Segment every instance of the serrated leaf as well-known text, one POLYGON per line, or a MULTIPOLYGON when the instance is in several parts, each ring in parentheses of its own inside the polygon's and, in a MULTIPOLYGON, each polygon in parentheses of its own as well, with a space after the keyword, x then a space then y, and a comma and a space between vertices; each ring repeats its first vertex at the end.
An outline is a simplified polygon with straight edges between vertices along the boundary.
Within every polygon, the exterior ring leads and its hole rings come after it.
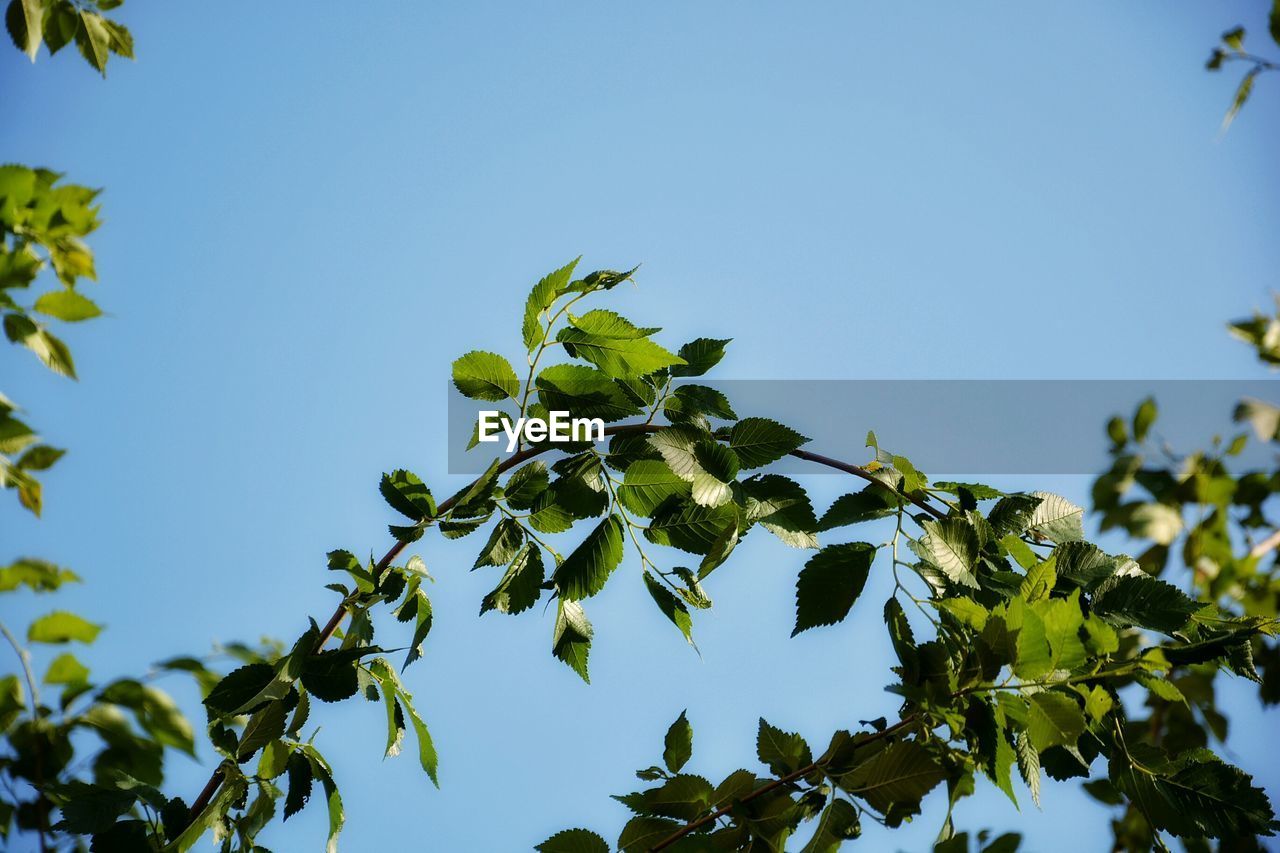
POLYGON ((646 587, 651 597, 658 606, 660 610, 680 631, 690 645, 695 645, 692 636, 692 619, 685 604, 647 571, 643 575, 646 587))
POLYGON ((553 634, 553 655, 574 670, 585 682, 589 683, 588 661, 593 630, 584 610, 578 602, 561 598, 558 602, 557 617, 553 634))
POLYGON ((512 561, 524 543, 525 537, 524 530, 516 520, 509 518, 503 518, 495 526, 488 540, 482 548, 473 565, 472 570, 482 567, 505 565, 512 561))
POLYGON ((782 458, 809 441, 807 437, 775 421, 764 418, 753 417, 740 420, 730 432, 730 447, 738 457, 741 467, 745 469, 757 468, 782 458))
POLYGON ((535 460, 517 470, 508 480, 504 490, 507 505, 512 509, 522 511, 531 508, 537 498, 549 486, 549 477, 546 466, 542 462, 535 460))
POLYGON ((813 760, 810 748, 799 734, 786 732, 772 725, 760 717, 757 738, 757 758, 768 767, 775 776, 784 776, 811 764, 813 760))
POLYGON ((835 500, 822 517, 817 526, 819 532, 866 521, 892 516, 901 505, 901 500, 894 493, 880 486, 870 484, 861 491, 843 495, 835 500))
POLYGON ((1073 746, 1085 727, 1085 720, 1077 703, 1067 695, 1053 691, 1044 691, 1030 696, 1027 731, 1034 749, 1041 751, 1051 746, 1073 746))
POLYGON ((541 279, 533 288, 526 302, 522 328, 522 337, 527 350, 531 352, 544 342, 545 336, 542 315, 554 302, 558 295, 567 288, 580 257, 541 279))
POLYGON ((535 380, 539 401, 550 411, 567 411, 574 417, 599 418, 607 422, 618 421, 641 413, 639 406, 608 376, 600 370, 580 364, 559 364, 544 369, 535 380))
POLYGON ((608 844, 600 835, 585 829, 576 828, 558 832, 534 848, 540 853, 610 853, 610 848, 608 844))
POLYGON ((617 487, 617 498, 627 510, 641 517, 648 517, 669 498, 677 495, 688 496, 691 488, 689 482, 676 475, 664 461, 640 459, 633 462, 627 467, 622 484, 617 487))
POLYGON ((606 337, 589 333, 579 328, 566 326, 557 333, 557 341, 561 343, 568 355, 591 362, 606 375, 613 378, 638 378, 670 366, 682 363, 682 359, 647 338, 628 338, 606 337))
POLYGON ((979 551, 978 533, 966 518, 948 518, 923 521, 922 526, 926 533, 920 542, 922 552, 951 582, 977 589, 978 583, 973 571, 979 551))
POLYGON ((416 475, 406 470, 399 469, 387 474, 383 474, 380 484, 380 492, 389 505, 398 512, 415 521, 420 519, 433 517, 436 513, 436 505, 430 491, 416 475))
POLYGON ((867 543, 860 542, 830 545, 811 557, 799 574, 796 590, 797 616, 792 637, 812 627, 835 624, 843 620, 864 588, 875 553, 875 547, 867 543))
POLYGON ((727 525, 737 523, 738 511, 734 504, 729 503, 716 507, 707 507, 677 498, 664 503, 655 514, 645 532, 645 537, 656 544, 670 546, 695 554, 707 554, 715 544, 718 538, 727 525))
POLYGON ((236 756, 238 761, 242 763, 247 760, 259 750, 284 734, 287 711, 283 700, 275 700, 251 715, 241 734, 236 756))
POLYGON ((452 379, 457 390, 467 398, 491 401, 501 401, 509 398, 516 399, 519 392, 519 380, 509 362, 500 355, 482 351, 470 351, 454 361, 452 367, 452 379))
POLYGON ((686 715, 686 711, 682 711, 679 717, 669 728, 664 738, 664 746, 663 759, 667 769, 672 773, 679 773, 692 755, 692 745, 693 731, 686 715))
POLYGON ((1161 580, 1143 575, 1117 575, 1108 579, 1098 586, 1093 599, 1093 612, 1116 625, 1134 625, 1168 633, 1178 630, 1186 624, 1199 605, 1175 587, 1161 580))
POLYGON ((603 588, 609 576, 622 560, 623 552, 623 522, 615 513, 602 521, 571 554, 566 557, 552 575, 552 580, 563 597, 572 600, 579 600, 593 596, 603 588))
POLYGON ((540 549, 531 543, 526 545, 511 563, 498 585, 483 599, 480 611, 481 615, 491 610, 514 615, 529 609, 538 601, 544 579, 544 567, 540 549))
POLYGON ((1029 520, 1029 528, 1056 543, 1083 540, 1083 509, 1058 495, 1045 492, 1038 491, 1031 493, 1032 497, 1040 498, 1040 502, 1033 511, 1029 520))
POLYGON ((725 348, 733 339, 699 338, 680 347, 677 354, 683 359, 684 364, 673 365, 670 371, 671 375, 677 377, 691 377, 704 375, 722 360, 725 348))
POLYGON ((896 804, 915 804, 944 778, 945 772, 928 750, 914 741, 900 741, 891 744, 845 777, 842 783, 849 791, 863 797, 874 808, 884 813, 896 804))

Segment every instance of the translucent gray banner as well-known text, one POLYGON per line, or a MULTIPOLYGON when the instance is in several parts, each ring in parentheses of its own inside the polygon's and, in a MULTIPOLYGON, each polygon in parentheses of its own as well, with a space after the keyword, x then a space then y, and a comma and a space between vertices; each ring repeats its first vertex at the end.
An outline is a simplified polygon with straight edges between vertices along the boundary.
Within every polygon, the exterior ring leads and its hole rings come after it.
MULTIPOLYGON (((763 417, 779 421, 811 438, 805 449, 857 463, 873 458, 864 441, 873 429, 882 449, 909 457, 917 468, 934 479, 960 475, 1050 474, 1094 474, 1108 465, 1106 423, 1115 414, 1128 421, 1137 405, 1148 396, 1156 400, 1160 414, 1147 439, 1152 448, 1183 452, 1207 447, 1215 435, 1227 439, 1249 429, 1231 420, 1236 404, 1247 398, 1280 404, 1279 380, 691 380, 674 385, 701 385, 724 394, 738 418, 763 417)), ((516 404, 465 399, 451 384, 448 398, 449 474, 479 474, 497 457, 507 457, 507 437, 466 450, 475 436, 478 414, 485 409, 515 415, 516 404)), ((1240 461, 1249 465, 1274 460, 1275 453, 1252 437, 1240 461)), ((786 457, 771 467, 780 473, 815 474, 826 470, 786 457)), ((645 421, 648 412, 637 415, 606 420, 606 428, 645 421)), ((712 427, 728 426, 733 422, 710 417, 712 427)), ((652 422, 669 423, 660 409, 652 422)), ((540 398, 536 388, 529 400, 540 398)))

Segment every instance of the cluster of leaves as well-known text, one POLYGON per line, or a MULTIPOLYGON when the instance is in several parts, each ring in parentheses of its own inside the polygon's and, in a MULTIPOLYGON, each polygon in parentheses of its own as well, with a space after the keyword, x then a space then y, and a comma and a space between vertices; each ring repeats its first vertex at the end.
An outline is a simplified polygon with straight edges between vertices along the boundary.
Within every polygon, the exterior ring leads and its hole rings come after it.
MULTIPOLYGON (((1249 52, 1245 47, 1246 29, 1238 26, 1222 34, 1219 45, 1215 46, 1206 64, 1207 69, 1215 72, 1232 63, 1245 65, 1247 69, 1238 85, 1231 104, 1224 118, 1222 127, 1224 131, 1229 127, 1252 93, 1254 83, 1257 77, 1264 72, 1280 70, 1280 63, 1249 52)), ((1280 47, 1280 0, 1272 0, 1268 24, 1269 35, 1276 45, 1280 47)))
MULTIPOLYGON (((97 191, 83 186, 60 183, 61 175, 47 170, 7 164, 0 167, 0 311, 6 338, 29 349, 47 368, 59 375, 75 379, 75 367, 69 347, 49 330, 44 318, 75 323, 101 316, 100 308, 77 287, 84 279, 95 280, 94 257, 82 239, 98 227, 97 191), (37 294, 32 286, 47 267, 53 271, 52 281, 37 294), (30 298, 20 301, 22 294, 30 294, 30 298)), ((16 415, 17 406, 0 393, 0 484, 15 489, 22 505, 39 515, 42 505, 42 489, 36 474, 51 467, 65 451, 42 443, 32 428, 16 415)))
MULTIPOLYGON (((454 383, 465 396, 509 406, 508 418, 554 410, 611 421, 644 419, 611 427, 608 448, 575 446, 551 466, 530 458, 551 448, 536 444, 489 468, 440 524, 447 536, 465 536, 495 521, 474 565, 507 568, 480 608, 522 613, 549 590, 557 605, 551 651, 585 679, 593 629, 581 603, 601 590, 622 562, 627 540, 637 552, 644 584, 659 609, 692 643, 692 612, 711 605, 705 582, 757 524, 793 547, 816 550, 798 574, 794 633, 842 621, 858 599, 874 561, 883 559, 899 579, 884 614, 899 660, 902 719, 866 744, 857 736, 840 732, 818 761, 798 737, 778 735, 795 749, 790 762, 764 760, 774 777, 741 776, 726 787, 680 777, 623 801, 637 813, 618 841, 620 849, 779 849, 805 818, 845 828, 849 815, 869 814, 891 827, 918 813, 922 796, 945 780, 953 807, 984 774, 1011 797, 1014 766, 1037 801, 1043 771, 1058 779, 1087 776, 1101 757, 1108 769, 1092 790, 1130 803, 1153 830, 1189 838, 1270 835, 1272 808, 1246 775, 1204 750, 1150 742, 1132 727, 1118 693, 1127 688, 1166 699, 1178 689, 1167 677, 1179 666, 1223 667, 1252 678, 1254 669, 1241 653, 1275 625, 1268 617, 1227 612, 1148 575, 1138 562, 1083 541, 1083 509, 1051 493, 1007 494, 981 484, 931 483, 908 459, 881 450, 872 434, 873 460, 853 468, 869 485, 834 502, 820 518, 801 485, 777 474, 744 474, 797 451, 806 438, 773 420, 739 418, 723 393, 675 380, 703 374, 722 357, 726 341, 699 339, 671 353, 650 339, 655 332, 601 308, 577 316, 570 310, 581 298, 614 286, 625 274, 599 273, 574 281, 572 263, 539 282, 528 300, 524 330, 529 369, 523 390, 511 364, 495 353, 471 352, 454 362, 454 383), (819 536, 879 518, 897 519, 891 541, 820 543, 819 536), (662 569, 645 543, 694 554, 698 566, 662 569), (564 557, 543 537, 566 532, 581 522, 591 526, 577 546, 564 557), (906 598, 932 626, 934 637, 917 643, 900 601, 906 598), (543 355, 555 345, 580 362, 540 367, 543 355), (922 588, 914 595, 898 576, 900 570, 922 588), (548 574, 543 551, 555 562, 548 574)), ((955 835, 948 816, 940 840, 955 835)))
MULTIPOLYGON (((811 821, 812 831, 801 853, 828 853, 861 836, 863 816, 880 820, 871 809, 892 810, 894 803, 923 796, 946 776, 927 748, 910 735, 916 719, 906 719, 891 728, 876 720, 873 729, 856 733, 837 731, 826 750, 817 758, 803 738, 760 719, 756 743, 756 759, 769 770, 763 777, 748 769, 736 770, 714 785, 704 777, 683 770, 692 756, 693 730, 683 711, 664 736, 663 763, 637 771, 637 779, 655 784, 645 790, 614 797, 635 814, 623 830, 616 846, 623 851, 656 851, 781 850, 800 824, 811 821)), ((612 849, 602 836, 583 828, 560 831, 536 847, 539 853, 608 853, 612 849)), ((976 839, 979 853, 1012 853, 1020 845, 1020 836, 1011 832, 992 839, 985 830, 976 839)), ((947 853, 969 853, 969 834, 956 833, 936 848, 947 853)))
MULTIPOLYGON (((1113 418, 1108 425, 1114 463, 1093 485, 1093 503, 1103 529, 1121 529, 1139 545, 1138 563, 1146 575, 1179 579, 1198 600, 1219 603, 1239 619, 1274 620, 1280 610, 1280 578, 1275 559, 1280 540, 1280 523, 1273 517, 1276 493, 1280 490, 1280 470, 1274 466, 1234 470, 1249 441, 1248 430, 1225 440, 1215 437, 1206 450, 1180 454, 1158 439, 1158 409, 1155 400, 1146 400, 1129 419, 1113 418)), ((1223 670, 1255 680, 1260 702, 1266 707, 1280 702, 1280 647, 1261 630, 1251 637, 1222 645, 1226 667, 1196 658, 1174 660, 1169 679, 1175 689, 1146 697, 1144 718, 1132 720, 1132 726, 1150 741, 1176 751, 1200 750, 1225 741, 1231 721, 1217 700, 1216 681, 1223 670)), ((1280 317, 1257 314, 1229 325, 1231 333, 1250 345, 1264 365, 1280 365, 1280 317)), ((1145 850, 1154 842, 1150 825, 1141 814, 1105 789, 1087 788, 1104 803, 1124 806, 1113 824, 1118 849, 1145 850)), ((1265 444, 1274 445, 1280 425, 1280 408, 1261 400, 1249 399, 1239 402, 1233 417, 1265 444)))
POLYGON ((73 42, 85 61, 105 77, 107 64, 112 54, 130 59, 134 57, 133 39, 129 30, 117 21, 106 17, 103 13, 118 9, 125 0, 10 0, 5 12, 5 24, 14 45, 35 62, 42 42, 52 55, 73 42))
MULTIPOLYGON (((48 661, 42 677, 36 675, 34 654, 2 623, 0 630, 16 655, 23 673, 0 676, 0 730, 4 747, 0 759, 0 839, 16 830, 38 836, 42 850, 75 845, 75 836, 92 835, 96 840, 93 850, 156 849, 128 845, 128 841, 172 824, 176 808, 183 825, 187 812, 180 800, 168 800, 155 790, 163 781, 166 750, 195 755, 194 729, 169 694, 154 685, 154 680, 169 673, 188 673, 207 686, 218 680, 202 659, 178 658, 159 664, 143 678, 116 677, 99 684, 92 681, 90 669, 71 651, 62 651, 48 661)), ((54 610, 29 623, 25 642, 39 646, 62 647, 93 644, 103 627, 67 610, 54 610)), ((0 593, 9 594, 24 590, 44 595, 81 580, 73 571, 29 557, 0 568, 0 593)), ((234 644, 219 652, 246 660, 259 660, 262 652, 234 644)))

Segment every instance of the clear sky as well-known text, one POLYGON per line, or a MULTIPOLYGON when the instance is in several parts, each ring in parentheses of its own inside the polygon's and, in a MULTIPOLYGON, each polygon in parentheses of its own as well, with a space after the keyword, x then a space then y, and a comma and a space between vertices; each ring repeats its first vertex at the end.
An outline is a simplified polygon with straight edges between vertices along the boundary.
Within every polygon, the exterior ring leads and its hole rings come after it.
MULTIPOLYGON (((29 552, 74 567, 89 583, 59 597, 110 628, 86 656, 99 674, 140 672, 154 659, 235 638, 292 637, 333 606, 323 554, 333 548, 383 552, 387 514, 375 490, 380 471, 409 466, 445 495, 461 484, 443 474, 448 363, 473 347, 517 355, 521 301, 537 277, 580 253, 591 268, 644 264, 639 287, 620 289, 609 305, 678 343, 700 335, 736 338, 719 374, 739 378, 1192 378, 1260 375, 1244 349, 1223 334, 1223 321, 1267 303, 1280 260, 1276 141, 1280 136, 1280 80, 1265 79, 1227 137, 1216 132, 1237 76, 1205 74, 1201 65, 1221 30, 1242 21, 1262 36, 1263 3, 707 3, 126 4, 140 58, 112 64, 105 84, 75 56, 30 65, 13 49, 0 51, 0 160, 50 166, 105 190, 95 296, 112 316, 68 333, 82 370, 79 385, 55 379, 17 351, 4 355, 4 387, 69 455, 47 479, 46 518, 0 513, 0 561, 29 552)), ((550 657, 551 613, 475 617, 495 572, 467 572, 479 542, 425 539, 419 548, 435 576, 436 625, 425 657, 407 676, 441 749, 441 791, 432 789, 408 756, 382 764, 383 710, 356 702, 318 715, 349 809, 345 849, 522 850, 562 827, 584 824, 615 838, 626 810, 605 795, 633 790, 632 770, 654 763, 666 727, 684 707, 695 726, 694 772, 720 776, 752 760, 757 715, 823 743, 832 730, 894 711, 880 606, 889 586, 876 575, 846 624, 790 639, 794 577, 805 556, 757 535, 712 579, 716 608, 697 623, 701 659, 660 619, 630 559, 590 609, 597 631, 590 687, 550 657)), ((1032 850, 1105 849, 1108 821, 1072 783, 1053 784, 1042 814, 1024 800, 1021 814, 982 781, 956 817, 961 828, 1021 828, 1032 850)), ((915 824, 886 838, 870 825, 865 849, 926 849, 942 817, 936 792, 915 824)), ((319 848, 323 810, 315 806, 262 840, 276 851, 319 848)), ((1277 715, 1248 711, 1245 689, 1233 744, 1276 729, 1277 715)), ((174 758, 171 792, 193 797, 209 768, 174 758)), ((1280 773, 1267 755, 1239 748, 1238 760, 1280 796, 1280 773)), ((50 602, 25 599, 5 618, 20 622, 50 602)), ((822 502, 845 484, 825 476, 811 483, 822 502)), ((1046 483, 1082 500, 1085 479, 1046 483)), ((861 435, 821 452, 861 454, 861 435)))

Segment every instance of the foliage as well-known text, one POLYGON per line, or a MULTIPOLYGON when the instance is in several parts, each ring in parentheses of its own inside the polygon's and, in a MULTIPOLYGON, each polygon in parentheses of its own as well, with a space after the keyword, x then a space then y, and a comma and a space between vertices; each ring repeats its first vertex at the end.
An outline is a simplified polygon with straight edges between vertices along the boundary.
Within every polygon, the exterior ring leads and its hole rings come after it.
POLYGON ((6 8, 5 23, 13 43, 34 62, 42 42, 52 55, 73 42, 83 58, 105 77, 107 64, 112 54, 132 59, 135 53, 131 32, 116 20, 107 17, 102 13, 115 10, 123 5, 123 0, 11 0, 6 8))
MULTIPOLYGON (((435 783, 438 759, 429 731, 397 669, 374 641, 375 622, 393 616, 409 640, 401 670, 419 658, 433 623, 424 562, 401 554, 433 528, 452 540, 488 529, 474 567, 502 573, 479 609, 516 616, 550 598, 551 654, 587 681, 593 629, 584 604, 621 572, 627 549, 635 552, 647 595, 690 645, 696 620, 739 542, 757 528, 808 554, 797 574, 794 634, 842 622, 858 604, 871 570, 891 571, 896 583, 882 615, 898 661, 887 689, 901 697, 900 716, 835 732, 820 753, 801 736, 760 719, 755 745, 757 770, 735 769, 718 783, 686 771, 694 751, 694 727, 682 712, 664 738, 661 763, 636 772, 647 788, 615 798, 632 813, 615 844, 621 850, 781 850, 798 835, 807 851, 832 851, 858 836, 865 819, 894 828, 920 814, 922 798, 941 787, 948 803, 936 850, 1010 851, 1019 837, 956 831, 952 812, 983 776, 1016 803, 1014 768, 1038 804, 1044 778, 1081 778, 1091 795, 1116 810, 1116 849, 1163 848, 1168 834, 1192 849, 1254 847, 1275 828, 1271 804, 1249 777, 1211 751, 1224 740, 1228 721, 1213 699, 1219 671, 1256 680, 1263 703, 1277 699, 1275 526, 1266 515, 1280 472, 1227 470, 1247 438, 1171 460, 1149 446, 1157 405, 1146 401, 1129 422, 1113 419, 1114 464, 1093 489, 1103 529, 1122 529, 1145 546, 1136 560, 1085 541, 1082 508, 1048 493, 1006 494, 983 484, 937 483, 869 436, 870 458, 860 465, 805 456, 801 432, 769 419, 739 415, 724 394, 694 382, 722 360, 730 339, 699 338, 672 351, 653 340, 657 332, 601 307, 574 314, 577 303, 629 281, 633 272, 600 271, 575 279, 575 260, 538 281, 526 302, 520 337, 528 368, 524 382, 501 354, 473 351, 454 362, 453 380, 462 394, 501 405, 510 419, 562 410, 611 422, 609 446, 578 445, 549 465, 536 457, 558 448, 529 443, 439 504, 425 483, 407 470, 384 475, 379 491, 398 518, 388 527, 395 542, 381 560, 364 562, 345 550, 327 555, 339 604, 323 627, 313 621, 291 646, 226 647, 241 666, 221 677, 199 658, 172 658, 146 676, 92 683, 88 668, 70 651, 56 655, 37 679, 30 650, 3 627, 23 672, 1 678, 0 832, 35 832, 43 849, 186 850, 207 834, 225 851, 263 851, 256 838, 277 816, 286 821, 320 792, 329 816, 328 849, 334 850, 346 816, 334 772, 308 730, 313 708, 359 696, 379 704, 387 725, 386 756, 399 754, 412 727, 423 772, 435 783), (165 751, 195 752, 195 730, 153 679, 171 671, 192 674, 205 701, 208 739, 222 760, 192 803, 161 793, 165 751), (819 514, 801 484, 761 469, 789 454, 837 467, 867 482, 819 514), (886 542, 848 541, 847 527, 892 518, 894 535, 886 542), (1175 552, 1192 573, 1187 592, 1166 581, 1175 552), (557 551, 554 537, 577 530, 573 547, 557 551), (550 352, 562 352, 572 361, 542 366, 550 352), (39 687, 60 692, 56 705, 42 700, 39 687)), ((102 313, 77 285, 96 276, 85 238, 98 224, 95 192, 47 170, 0 166, 0 301, 6 335, 61 375, 76 376, 70 352, 42 318, 79 323, 102 313), (36 295, 33 286, 47 268, 50 287, 36 295)), ((121 0, 10 0, 5 21, 14 43, 34 60, 42 42, 54 53, 73 41, 86 61, 104 75, 110 54, 133 57, 129 30, 106 16, 121 0)), ((43 498, 37 476, 63 454, 40 440, 0 395, 0 478, 37 515, 43 498)), ((29 557, 0 569, 0 591, 54 592, 77 575, 29 557)), ((1230 123, 1271 61, 1245 52, 1243 28, 1226 33, 1208 68, 1244 61, 1248 68, 1223 126, 1230 123)), ((100 626, 55 609, 28 626, 28 644, 93 643, 100 626)), ((1269 362, 1280 361, 1280 319, 1259 316, 1231 327, 1269 362)), ((604 836, 570 828, 537 846, 544 853, 611 850, 604 836)), ((1280 408, 1244 400, 1236 414, 1269 443, 1280 433, 1280 408)), ((1271 36, 1280 43, 1279 1, 1271 16, 1271 36)))
MULTIPOLYGON (((61 175, 47 170, 8 165, 0 166, 0 307, 5 335, 10 341, 28 348, 50 371, 74 379, 77 373, 69 347, 48 328, 47 320, 77 323, 102 315, 98 306, 77 287, 84 279, 96 280, 93 256, 83 239, 98 227, 97 191, 83 186, 61 183, 61 175), (34 286, 46 268, 54 275, 42 277, 48 284, 36 294, 34 286)), ((34 430, 16 414, 18 406, 0 393, 0 483, 15 490, 22 505, 39 515, 44 495, 37 474, 50 468, 66 451, 40 442, 34 430)))
MULTIPOLYGON (((1280 63, 1247 51, 1245 47, 1246 31, 1241 25, 1222 33, 1219 45, 1215 47, 1206 63, 1206 69, 1217 72, 1228 64, 1242 64, 1247 69, 1237 86, 1231 105, 1224 117, 1222 127, 1224 132, 1230 126, 1252 93, 1255 80, 1264 72, 1280 70, 1280 63)), ((1280 0, 1272 0, 1268 21, 1268 33, 1275 44, 1280 47, 1280 0)))

